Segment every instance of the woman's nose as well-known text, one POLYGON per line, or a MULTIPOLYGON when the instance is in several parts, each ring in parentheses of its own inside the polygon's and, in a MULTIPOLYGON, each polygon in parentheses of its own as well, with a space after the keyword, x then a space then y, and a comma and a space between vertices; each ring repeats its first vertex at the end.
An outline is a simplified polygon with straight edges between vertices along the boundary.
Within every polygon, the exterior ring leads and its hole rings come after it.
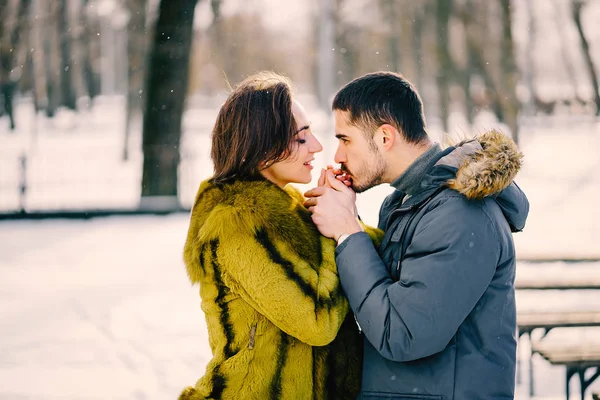
POLYGON ((311 145, 311 152, 313 153, 317 153, 322 151, 323 149, 323 147, 317 138, 313 136, 312 139, 313 139, 311 145))

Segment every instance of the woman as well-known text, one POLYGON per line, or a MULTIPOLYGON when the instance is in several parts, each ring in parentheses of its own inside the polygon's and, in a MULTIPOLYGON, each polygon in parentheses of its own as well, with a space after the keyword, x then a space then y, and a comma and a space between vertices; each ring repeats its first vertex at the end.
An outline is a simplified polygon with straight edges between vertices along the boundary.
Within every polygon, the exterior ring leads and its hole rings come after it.
POLYGON ((323 148, 313 134, 302 106, 292 98, 290 82, 278 75, 264 72, 246 79, 233 91, 220 110, 213 132, 211 156, 215 172, 212 178, 201 183, 192 212, 184 254, 187 271, 192 282, 200 284, 200 294, 209 332, 209 341, 213 356, 203 377, 182 392, 179 399, 355 399, 360 387, 362 341, 338 279, 334 256, 335 244, 333 240, 322 237, 312 222, 310 213, 303 206, 304 198, 288 183, 310 183, 313 157, 323 148))

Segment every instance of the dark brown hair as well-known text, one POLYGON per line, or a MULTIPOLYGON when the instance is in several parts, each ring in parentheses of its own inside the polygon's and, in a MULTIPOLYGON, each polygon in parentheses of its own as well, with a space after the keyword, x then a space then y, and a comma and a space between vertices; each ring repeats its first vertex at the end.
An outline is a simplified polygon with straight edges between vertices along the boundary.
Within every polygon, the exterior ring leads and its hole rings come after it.
POLYGON ((407 142, 418 144, 427 138, 426 126, 423 111, 422 102, 414 86, 400 74, 392 72, 377 72, 367 74, 355 79, 340 89, 333 100, 332 109, 349 112, 350 123, 363 129, 370 139, 376 130, 383 124, 389 124, 395 127, 404 137, 407 142))
POLYGON ((273 72, 260 72, 245 79, 234 89, 220 109, 212 134, 211 158, 214 166, 213 182, 221 183, 234 178, 249 178, 256 177, 265 164, 279 161, 288 157, 296 131, 296 123, 292 113, 292 86, 288 78, 273 72))

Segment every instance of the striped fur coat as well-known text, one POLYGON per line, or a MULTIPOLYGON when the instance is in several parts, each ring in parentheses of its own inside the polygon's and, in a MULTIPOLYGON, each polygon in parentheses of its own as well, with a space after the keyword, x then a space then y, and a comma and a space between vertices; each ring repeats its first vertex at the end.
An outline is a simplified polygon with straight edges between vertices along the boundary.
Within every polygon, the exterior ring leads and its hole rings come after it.
MULTIPOLYGON (((263 178, 216 185, 209 180, 201 183, 192 212, 184 254, 185 265, 191 281, 199 284, 203 310, 209 331, 209 342, 213 355, 204 374, 193 387, 185 388, 179 400, 215 399, 354 399, 360 390, 362 343, 338 278, 334 255, 335 241, 322 237, 312 222, 310 214, 302 205, 302 195, 288 185, 285 191, 263 178)), ((383 233, 367 229, 374 240, 383 233)))

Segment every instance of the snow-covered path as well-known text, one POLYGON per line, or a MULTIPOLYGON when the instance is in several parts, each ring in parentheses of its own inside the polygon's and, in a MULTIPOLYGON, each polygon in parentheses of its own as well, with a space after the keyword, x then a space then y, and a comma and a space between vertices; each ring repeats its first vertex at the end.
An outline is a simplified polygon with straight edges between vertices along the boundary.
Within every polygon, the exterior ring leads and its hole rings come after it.
MULTIPOLYGON (((202 374, 210 355, 203 315, 200 309, 197 289, 188 283, 181 257, 187 226, 187 214, 160 217, 111 217, 85 221, 25 221, 0 223, 0 319, 3 325, 0 334, 0 400, 35 399, 64 400, 87 399, 174 399, 183 386, 193 384, 202 374)), ((561 293, 530 293, 519 294, 519 307, 526 309, 600 308, 600 296, 583 292, 561 293)), ((548 365, 536 355, 535 366, 537 399, 561 399, 564 388, 564 369, 548 365)), ((540 264, 520 264, 518 273, 563 272, 573 268, 589 273, 598 272, 598 267, 566 265, 550 267, 540 264)), ((578 340, 584 335, 595 335, 597 330, 580 331, 556 330, 549 335, 556 340, 578 340)), ((519 399, 526 399, 526 379, 519 389, 519 399)), ((525 341, 521 350, 524 355, 527 350, 525 341)))

